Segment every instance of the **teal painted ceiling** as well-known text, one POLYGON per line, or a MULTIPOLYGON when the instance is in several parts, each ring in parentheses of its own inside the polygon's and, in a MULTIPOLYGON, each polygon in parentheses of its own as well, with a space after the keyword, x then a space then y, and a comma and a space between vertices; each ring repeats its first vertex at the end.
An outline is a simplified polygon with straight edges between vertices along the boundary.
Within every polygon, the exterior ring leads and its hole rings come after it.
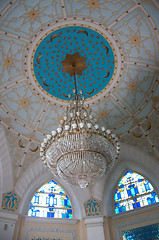
POLYGON ((1 38, 0 46, 1 52, 1 59, 0 63, 1 71, 1 108, 0 112, 1 118, 1 125, 5 132, 12 163, 14 186, 18 180, 39 157, 38 147, 45 136, 57 127, 62 117, 68 100, 67 95, 74 89, 73 79, 68 73, 64 72, 62 61, 66 59, 68 55, 79 54, 86 67, 81 75, 77 75, 78 89, 82 89, 86 99, 91 104, 92 114, 96 116, 100 124, 112 129, 119 136, 121 141, 138 147, 144 152, 157 159, 159 155, 158 130, 159 120, 158 116, 159 92, 158 76, 159 70, 158 30, 159 24, 157 20, 159 7, 158 1, 154 0, 68 0, 61 1, 57 0, 20 0, 8 1, 1 1, 1 28, 0 32, 1 38), (82 30, 87 32, 78 32, 82 30))
POLYGON ((74 82, 74 77, 70 76, 70 74, 64 70, 62 62, 66 59, 66 54, 72 55, 76 53, 80 53, 78 54, 85 59, 84 62, 86 66, 80 75, 76 73, 77 83, 77 91, 82 90, 84 95, 86 99, 95 95, 105 88, 111 79, 114 71, 115 61, 113 51, 110 45, 106 39, 101 35, 97 32, 88 28, 84 27, 73 26, 59 29, 49 34, 41 41, 36 49, 34 56, 34 61, 33 66, 36 79, 40 86, 51 95, 64 100, 68 100, 67 94, 72 94, 72 89, 75 89, 74 82))

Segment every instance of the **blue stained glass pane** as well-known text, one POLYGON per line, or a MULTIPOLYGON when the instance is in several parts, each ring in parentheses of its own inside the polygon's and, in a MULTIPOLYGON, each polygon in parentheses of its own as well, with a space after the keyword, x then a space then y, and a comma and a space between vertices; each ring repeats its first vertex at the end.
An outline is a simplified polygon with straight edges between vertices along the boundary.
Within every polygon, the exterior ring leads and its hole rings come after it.
POLYGON ((151 204, 151 200, 149 196, 147 199, 148 204, 150 205, 151 204))
POLYGON ((114 195, 114 200, 117 201, 118 199, 117 194, 114 195))
POLYGON ((122 206, 122 212, 125 212, 126 210, 126 206, 122 206))
POLYGON ((138 201, 136 202, 137 208, 141 207, 140 202, 138 201))
POLYGON ((115 208, 115 213, 118 214, 119 213, 119 209, 117 208, 115 208))
POLYGON ((129 189, 127 190, 128 196, 131 196, 131 190, 129 189))
POLYGON ((131 192, 132 196, 135 196, 135 192, 134 187, 131 187, 131 192))
POLYGON ((67 199, 65 199, 64 202, 64 206, 67 206, 67 199))
POLYGON ((139 192, 138 191, 137 185, 134 189, 135 193, 135 195, 138 195, 139 192))
POLYGON ((121 199, 121 195, 119 191, 117 194, 117 198, 120 200, 121 199))
POLYGON ((159 198, 155 192, 153 187, 149 181, 139 174, 136 173, 131 171, 127 171, 119 182, 118 186, 115 192, 114 198, 115 206, 115 213, 117 214, 121 212, 122 211, 126 211, 133 210, 133 209, 141 207, 159 202, 159 198), (128 201, 123 201, 123 200, 127 200, 128 201))
POLYGON ((156 224, 149 225, 147 226, 143 226, 139 228, 132 229, 124 231, 122 231, 122 239, 125 240, 155 240, 159 239, 159 234, 158 236, 159 230, 159 225, 158 223, 156 224))
POLYGON ((119 209, 119 213, 123 212, 122 211, 122 208, 121 207, 117 208, 119 209))

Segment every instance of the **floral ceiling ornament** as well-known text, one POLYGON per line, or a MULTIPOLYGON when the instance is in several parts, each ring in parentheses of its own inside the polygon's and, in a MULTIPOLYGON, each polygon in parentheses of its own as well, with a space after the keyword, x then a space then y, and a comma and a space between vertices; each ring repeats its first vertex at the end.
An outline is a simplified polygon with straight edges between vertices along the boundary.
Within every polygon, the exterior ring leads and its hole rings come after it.
POLYGON ((76 68, 76 74, 78 75, 82 75, 83 70, 87 69, 87 65, 85 64, 86 58, 87 57, 84 57, 80 56, 78 52, 75 53, 71 55, 72 54, 66 54, 66 56, 65 60, 61 61, 61 62, 63 66, 63 72, 68 72, 71 77, 74 76, 74 65, 72 64, 75 64, 76 68))
POLYGON ((88 4, 91 8, 96 9, 94 8, 99 8, 100 4, 99 0, 88 0, 88 4))

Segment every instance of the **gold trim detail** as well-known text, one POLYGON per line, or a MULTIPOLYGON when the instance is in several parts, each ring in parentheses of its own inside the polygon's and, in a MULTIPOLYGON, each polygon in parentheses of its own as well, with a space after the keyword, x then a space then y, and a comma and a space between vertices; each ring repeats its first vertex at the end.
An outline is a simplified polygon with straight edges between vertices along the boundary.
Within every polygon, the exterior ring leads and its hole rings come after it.
POLYGON ((69 74, 71 77, 75 75, 74 68, 75 66, 76 68, 76 74, 78 75, 82 75, 82 73, 86 68, 87 70, 87 65, 85 64, 86 58, 87 57, 84 57, 80 56, 79 52, 77 52, 73 54, 66 54, 66 56, 65 60, 61 61, 61 63, 63 66, 63 72, 69 73, 69 74))

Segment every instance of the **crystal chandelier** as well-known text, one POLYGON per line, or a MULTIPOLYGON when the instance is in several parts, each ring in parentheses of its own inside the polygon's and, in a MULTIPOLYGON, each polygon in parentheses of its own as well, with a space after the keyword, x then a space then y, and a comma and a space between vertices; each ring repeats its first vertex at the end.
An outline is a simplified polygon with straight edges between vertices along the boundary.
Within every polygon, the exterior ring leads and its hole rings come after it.
POLYGON ((73 61, 73 57, 70 62, 71 66, 71 74, 74 78, 75 89, 73 91, 73 95, 67 95, 70 99, 70 103, 67 107, 63 118, 60 122, 60 124, 56 131, 54 129, 47 137, 41 145, 40 151, 40 155, 45 164, 53 173, 55 175, 61 178, 67 182, 73 184, 78 185, 82 188, 86 187, 90 184, 94 183, 104 175, 113 165, 118 157, 120 149, 120 144, 118 140, 118 137, 109 130, 107 130, 103 127, 99 128, 97 121, 92 115, 89 106, 85 104, 84 98, 82 95, 82 91, 77 92, 76 79, 76 75, 78 71, 77 61, 73 61))

